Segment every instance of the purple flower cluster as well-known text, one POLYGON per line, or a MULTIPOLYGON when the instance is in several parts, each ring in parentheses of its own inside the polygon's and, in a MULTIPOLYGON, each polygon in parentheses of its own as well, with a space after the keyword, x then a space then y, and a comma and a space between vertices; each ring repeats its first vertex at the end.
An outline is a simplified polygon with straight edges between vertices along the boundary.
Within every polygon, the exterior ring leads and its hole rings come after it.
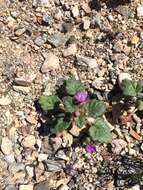
POLYGON ((96 152, 96 147, 95 146, 91 144, 87 144, 85 148, 86 152, 92 154, 95 152, 96 152))
POLYGON ((85 103, 88 99, 88 93, 85 91, 79 91, 81 92, 77 92, 74 96, 75 101, 78 103, 85 103))

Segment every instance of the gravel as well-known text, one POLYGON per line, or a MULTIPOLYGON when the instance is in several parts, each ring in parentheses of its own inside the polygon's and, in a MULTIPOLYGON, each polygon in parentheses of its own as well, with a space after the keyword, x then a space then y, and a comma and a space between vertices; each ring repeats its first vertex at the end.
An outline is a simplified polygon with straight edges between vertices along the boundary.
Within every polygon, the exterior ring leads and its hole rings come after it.
POLYGON ((64 0, 35 0, 29 1, 1 0, 0 3, 0 113, 0 189, 7 190, 54 190, 58 189, 65 190, 92 190, 106 189, 115 190, 142 190, 142 179, 140 175, 143 169, 142 159, 143 153, 143 145, 142 141, 143 131, 142 127, 143 123, 142 114, 136 112, 132 114, 133 122, 126 126, 122 124, 119 118, 122 114, 122 110, 123 106, 119 87, 124 78, 142 80, 143 76, 142 40, 143 40, 142 24, 143 12, 143 6, 141 1, 98 1, 74 0, 70 1, 64 0), (99 144, 96 142, 91 142, 96 146, 96 151, 95 155, 90 155, 85 152, 86 141, 78 137, 81 131, 79 128, 71 128, 70 133, 66 133, 62 136, 51 136, 48 130, 49 126, 46 121, 49 114, 42 113, 37 102, 39 96, 53 94, 58 86, 62 85, 65 80, 72 76, 84 82, 90 93, 94 93, 100 99, 105 101, 110 100, 113 110, 107 115, 107 119, 111 124, 113 139, 111 145, 99 144), (133 137, 134 132, 138 133, 139 139, 133 137), (129 179, 132 173, 133 178, 129 179))

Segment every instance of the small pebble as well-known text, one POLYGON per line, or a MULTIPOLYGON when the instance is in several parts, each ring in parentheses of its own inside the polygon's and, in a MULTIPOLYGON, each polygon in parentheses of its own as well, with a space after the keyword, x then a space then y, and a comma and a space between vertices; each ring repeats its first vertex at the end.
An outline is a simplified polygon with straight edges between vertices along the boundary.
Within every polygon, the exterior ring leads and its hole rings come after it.
POLYGON ((19 93, 26 94, 28 94, 30 92, 31 88, 29 87, 19 86, 13 85, 14 92, 15 91, 19 93))
POLYGON ((143 17, 143 5, 139 5, 137 8, 137 16, 140 17, 138 18, 143 17))
POLYGON ((11 141, 11 139, 10 141, 7 137, 3 137, 2 139, 1 148, 2 151, 4 153, 2 154, 9 155, 13 152, 13 145, 11 141))
POLYGON ((10 104, 11 102, 11 100, 7 97, 4 97, 0 98, 0 106, 6 106, 10 104))
POLYGON ((38 161, 41 162, 45 160, 47 160, 48 156, 47 154, 41 153, 39 154, 38 155, 38 161))
POLYGON ((40 46, 44 45, 44 44, 47 40, 47 36, 45 35, 40 34, 42 35, 37 36, 35 40, 34 41, 35 44, 40 47, 40 46))
POLYGON ((15 33, 16 36, 20 36, 25 33, 26 29, 24 28, 20 28, 16 30, 15 33))
POLYGON ((86 18, 84 18, 83 21, 83 30, 88 30, 90 27, 90 20, 86 18))
POLYGON ((74 18, 78 18, 79 16, 79 10, 78 5, 75 5, 72 9, 72 15, 74 18))
POLYGON ((9 163, 11 163, 15 162, 15 158, 13 154, 8 154, 10 155, 5 155, 4 159, 9 163))
POLYGON ((97 69, 96 71, 98 72, 98 67, 97 60, 92 58, 79 55, 76 55, 77 61, 77 65, 85 67, 88 67, 90 69, 97 69))
POLYGON ((28 175, 32 178, 34 175, 34 168, 31 166, 26 166, 26 170, 28 175))
POLYGON ((31 83, 35 80, 36 76, 36 74, 32 73, 30 73, 22 77, 17 77, 14 79, 14 83, 17 85, 23 86, 27 86, 31 85, 31 83))
POLYGON ((33 190, 33 185, 20 185, 19 190, 33 190))
POLYGON ((129 151, 129 155, 134 156, 138 155, 137 154, 136 150, 135 150, 131 148, 130 147, 128 153, 129 151))
POLYGON ((33 146, 37 143, 36 142, 35 136, 31 135, 29 135, 23 139, 22 144, 25 148, 30 148, 35 147, 33 146))
POLYGON ((48 0, 40 0, 42 8, 43 7, 50 7, 50 1, 48 0))
POLYGON ((139 40, 140 40, 138 36, 133 36, 131 40, 131 43, 134 45, 138 44, 139 40))

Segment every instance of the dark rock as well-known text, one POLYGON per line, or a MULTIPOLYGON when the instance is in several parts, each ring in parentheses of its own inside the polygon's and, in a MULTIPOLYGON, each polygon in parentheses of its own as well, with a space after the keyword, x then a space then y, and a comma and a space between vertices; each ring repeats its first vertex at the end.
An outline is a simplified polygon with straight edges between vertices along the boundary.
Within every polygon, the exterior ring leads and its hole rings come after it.
POLYGON ((67 33, 67 32, 71 32, 73 28, 73 24, 68 22, 67 23, 63 23, 62 26, 62 32, 67 33))
POLYGON ((47 181, 43 181, 39 183, 34 186, 34 190, 50 190, 50 189, 49 185, 47 181))
POLYGON ((45 166, 46 166, 48 171, 51 172, 57 172, 62 170, 65 166, 64 162, 60 161, 62 162, 58 161, 51 160, 48 160, 44 161, 45 166))
POLYGON ((76 43, 77 40, 76 40, 75 36, 71 35, 68 40, 66 44, 68 45, 76 43))
POLYGON ((15 186, 13 185, 10 185, 6 186, 5 190, 17 190, 15 186))
POLYGON ((142 182, 143 182, 143 161, 140 159, 135 158, 128 156, 116 156, 116 157, 111 160, 113 161, 105 161, 103 162, 101 167, 98 170, 98 179, 100 182, 104 182, 103 181, 107 183, 111 180, 114 180, 114 183, 116 187, 120 187, 123 188, 127 187, 131 187, 142 182))

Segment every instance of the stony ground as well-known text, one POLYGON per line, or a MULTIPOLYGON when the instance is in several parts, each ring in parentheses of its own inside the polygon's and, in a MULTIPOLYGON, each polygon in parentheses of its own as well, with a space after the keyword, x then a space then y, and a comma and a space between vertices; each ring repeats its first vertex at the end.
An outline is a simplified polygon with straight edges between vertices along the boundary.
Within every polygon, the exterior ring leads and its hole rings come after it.
POLYGON ((47 136, 46 131, 46 124, 37 109, 36 103, 38 98, 42 94, 48 95, 55 91, 55 86, 62 84, 63 80, 72 76, 79 79, 87 85, 91 91, 95 90, 100 98, 106 97, 115 84, 119 73, 124 72, 131 74, 132 78, 142 80, 143 74, 143 0, 134 0, 130 2, 125 0, 115 1, 77 0, 0 0, 0 145, 1 149, 0 154, 0 190, 52 190, 56 189, 63 190, 121 190, 141 190, 143 187, 139 182, 135 183, 128 179, 128 177, 122 178, 123 174, 129 173, 135 170, 139 171, 143 169, 143 161, 142 163, 143 149, 142 139, 143 131, 143 122, 142 118, 134 114, 134 130, 141 136, 140 140, 136 139, 129 133, 129 129, 118 124, 113 124, 113 140, 111 146, 96 144, 97 151, 94 156, 89 155, 85 152, 84 145, 69 133, 62 137, 64 138, 47 136), (72 141, 76 141, 76 146, 73 145, 72 141))

